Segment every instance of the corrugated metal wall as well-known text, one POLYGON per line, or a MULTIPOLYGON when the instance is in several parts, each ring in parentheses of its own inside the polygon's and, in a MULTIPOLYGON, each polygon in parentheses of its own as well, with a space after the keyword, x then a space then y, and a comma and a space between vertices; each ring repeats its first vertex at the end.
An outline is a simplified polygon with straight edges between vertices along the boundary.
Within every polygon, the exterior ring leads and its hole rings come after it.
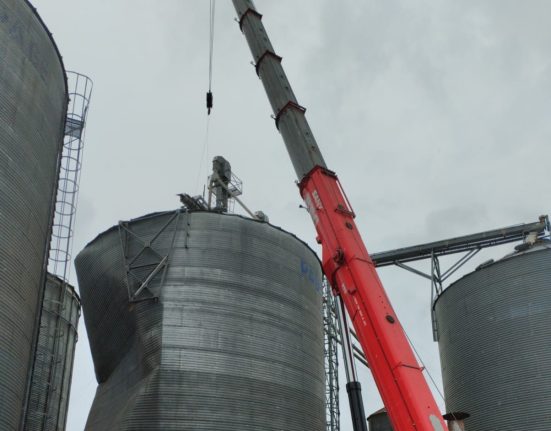
POLYGON ((390 420, 387 413, 385 409, 382 409, 374 413, 368 417, 368 425, 369 431, 393 431, 392 424, 391 426, 390 420))
POLYGON ((315 254, 295 237, 270 225, 230 215, 171 212, 138 219, 100 235, 79 254, 76 263, 84 315, 99 385, 86 429, 96 431, 113 430, 324 431, 325 421, 321 269, 315 254), (168 255, 168 267, 158 271, 146 289, 139 289, 168 255), (134 295, 136 303, 128 300, 134 295))
POLYGON ((474 431, 548 431, 551 427, 551 245, 535 247, 528 251, 501 260, 469 274, 447 288, 437 301, 435 306, 439 333, 439 344, 447 411, 459 411, 468 413, 472 416, 465 420, 466 429, 474 431))
POLYGON ((65 430, 75 350, 77 339, 77 328, 80 315, 80 301, 73 287, 55 276, 48 274, 44 296, 37 351, 32 376, 32 382, 27 416, 24 429, 28 431, 61 431, 65 430))
POLYGON ((25 395, 32 358, 32 347, 38 325, 37 317, 43 288, 45 262, 52 219, 58 169, 58 156, 61 150, 67 102, 67 94, 64 70, 59 54, 47 30, 28 3, 21 0, 0 0, 0 294, 0 430, 17 430, 25 400, 25 395))

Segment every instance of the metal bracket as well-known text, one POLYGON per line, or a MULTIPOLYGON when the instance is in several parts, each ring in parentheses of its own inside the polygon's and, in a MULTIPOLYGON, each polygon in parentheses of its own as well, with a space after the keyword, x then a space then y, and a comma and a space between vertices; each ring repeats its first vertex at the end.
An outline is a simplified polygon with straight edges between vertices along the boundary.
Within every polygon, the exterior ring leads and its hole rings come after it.
POLYGON ((126 280, 129 302, 140 302, 146 300, 157 300, 163 285, 171 254, 174 247, 174 243, 178 227, 181 211, 177 210, 161 228, 158 232, 153 235, 146 238, 142 237, 133 231, 130 227, 130 223, 123 221, 119 222, 119 233, 126 273, 126 280), (173 228, 171 247, 165 255, 160 252, 162 251, 155 248, 155 243, 162 233, 166 231, 172 224, 173 228))
POLYGON ((262 19, 262 15, 255 10, 251 8, 249 8, 244 12, 238 20, 239 26, 241 31, 243 31, 243 27, 244 19, 250 15, 257 17, 260 21, 262 19))
POLYGON ((277 62, 281 63, 282 59, 282 57, 274 53, 273 51, 267 50, 262 54, 256 62, 255 67, 256 72, 258 77, 260 77, 260 68, 263 61, 264 60, 268 57, 274 58, 277 62))
POLYGON ((279 130, 279 123, 282 116, 287 110, 292 109, 293 109, 303 114, 306 112, 306 108, 293 101, 288 101, 278 112, 275 117, 276 128, 279 130))

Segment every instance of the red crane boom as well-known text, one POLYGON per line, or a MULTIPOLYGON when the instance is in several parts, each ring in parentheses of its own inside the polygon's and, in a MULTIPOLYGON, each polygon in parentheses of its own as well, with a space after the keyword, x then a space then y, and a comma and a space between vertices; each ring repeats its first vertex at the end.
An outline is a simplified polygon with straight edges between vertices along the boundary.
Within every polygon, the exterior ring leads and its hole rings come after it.
POLYGON ((255 61, 257 72, 262 81, 274 112, 277 127, 282 135, 300 183, 300 192, 317 230, 317 241, 322 245, 322 264, 324 272, 333 287, 335 295, 340 295, 349 315, 392 423, 395 431, 445 431, 447 428, 402 328, 387 296, 354 221, 355 216, 335 173, 328 170, 313 135, 305 118, 305 109, 298 104, 281 64, 281 57, 276 55, 262 23, 262 18, 251 0, 232 0, 238 15, 240 27, 247 40, 255 61))

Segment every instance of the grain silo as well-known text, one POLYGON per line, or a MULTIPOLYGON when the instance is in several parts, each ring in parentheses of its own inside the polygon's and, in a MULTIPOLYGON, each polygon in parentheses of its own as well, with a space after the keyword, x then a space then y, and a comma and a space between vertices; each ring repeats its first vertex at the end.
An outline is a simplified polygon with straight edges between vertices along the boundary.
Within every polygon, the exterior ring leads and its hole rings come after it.
POLYGON ((87 430, 139 430, 298 431, 325 431, 325 413, 321 269, 315 254, 296 237, 267 223, 216 212, 178 210, 148 215, 119 225, 101 234, 78 255, 76 264, 84 315, 99 386, 86 426, 87 430))
POLYGON ((64 430, 66 422, 74 356, 77 339, 77 327, 80 314, 80 300, 73 287, 58 277, 48 273, 42 309, 40 329, 34 364, 28 411, 24 429, 30 431, 53 431, 64 430))
POLYGON ((498 261, 485 264, 448 287, 440 296, 435 303, 446 404, 447 411, 459 411, 469 413, 470 417, 465 420, 466 429, 481 431, 517 431, 521 430, 548 431, 551 425, 551 318, 551 242, 540 241, 531 246, 525 244, 516 252, 498 261))
POLYGON ((17 429, 23 415, 29 383, 34 344, 38 328, 39 310, 45 278, 45 268, 53 213, 60 152, 62 147, 67 101, 66 78, 61 58, 51 35, 28 1, 14 0, 0 0, 0 109, 0 292, 0 385, 0 429, 17 429))

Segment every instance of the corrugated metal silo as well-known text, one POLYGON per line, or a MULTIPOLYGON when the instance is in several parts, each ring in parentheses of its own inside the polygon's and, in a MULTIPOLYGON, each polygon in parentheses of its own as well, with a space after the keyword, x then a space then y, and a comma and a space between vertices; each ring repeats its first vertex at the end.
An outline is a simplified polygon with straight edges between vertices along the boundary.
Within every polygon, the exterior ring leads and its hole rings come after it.
POLYGON ((468 274, 447 288, 436 301, 435 308, 438 326, 439 345, 447 410, 467 412, 472 416, 465 420, 466 429, 480 431, 517 431, 521 430, 548 431, 551 425, 551 245, 547 242, 536 245, 525 251, 516 253, 468 274))
POLYGON ((387 410, 383 408, 374 413, 367 418, 369 431, 393 431, 392 424, 391 426, 390 420, 386 411, 387 410))
POLYGON ((27 389, 30 381, 30 370, 38 326, 39 309, 45 278, 45 269, 53 212, 60 151, 62 147, 67 101, 67 90, 64 68, 58 51, 48 31, 30 4, 21 0, 0 0, 0 240, 0 429, 17 429, 25 406, 27 389))
POLYGON ((271 225, 236 216, 205 212, 176 211, 151 215, 125 223, 100 235, 78 255, 76 264, 84 314, 99 386, 86 426, 87 430, 132 430, 305 431, 325 431, 325 413, 321 269, 315 254, 297 238, 271 225))
POLYGON ((33 371, 31 389, 28 409, 24 430, 29 431, 61 431, 65 430, 74 356, 77 339, 77 328, 80 315, 80 299, 72 286, 64 282, 58 277, 48 274, 43 303, 38 343, 33 371))

